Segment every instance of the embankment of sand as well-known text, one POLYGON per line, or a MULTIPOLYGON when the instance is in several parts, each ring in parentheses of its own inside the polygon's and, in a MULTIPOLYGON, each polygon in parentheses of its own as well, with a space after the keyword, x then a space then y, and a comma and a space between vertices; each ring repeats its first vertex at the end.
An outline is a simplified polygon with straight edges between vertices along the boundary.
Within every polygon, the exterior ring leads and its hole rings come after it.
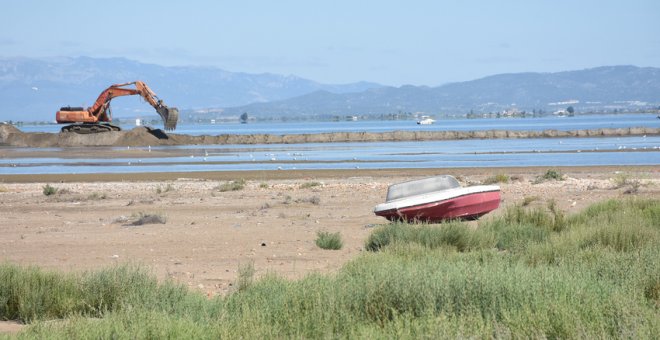
POLYGON ((424 141, 447 140, 476 139, 504 139, 591 137, 660 135, 660 128, 639 127, 623 128, 608 128, 565 131, 555 130, 529 131, 499 130, 475 131, 412 131, 370 132, 339 132, 308 134, 286 134, 282 135, 264 134, 228 134, 195 136, 170 133, 147 127, 138 127, 127 131, 109 132, 93 134, 78 134, 69 132, 61 133, 25 133, 11 125, 0 125, 0 145, 19 147, 67 147, 90 146, 139 146, 180 145, 212 145, 235 144, 288 144, 311 143, 346 142, 424 141))

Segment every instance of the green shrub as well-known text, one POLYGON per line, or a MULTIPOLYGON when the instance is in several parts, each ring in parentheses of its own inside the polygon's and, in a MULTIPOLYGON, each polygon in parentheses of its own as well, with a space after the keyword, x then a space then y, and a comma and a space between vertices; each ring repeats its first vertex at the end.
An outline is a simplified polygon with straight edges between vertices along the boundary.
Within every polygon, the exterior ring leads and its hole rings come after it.
POLYGON ((563 180, 563 175, 558 170, 554 169, 548 169, 544 175, 541 177, 546 180, 563 180))
POLYGON ((243 178, 239 180, 226 182, 217 186, 216 189, 217 190, 221 192, 234 191, 239 191, 244 189, 246 184, 246 182, 243 178))
POLYGON ((315 241, 316 244, 319 248, 329 250, 338 250, 343 247, 343 243, 339 232, 331 233, 323 231, 317 232, 317 237, 315 241))
POLYGON ((45 196, 50 196, 55 194, 58 192, 58 188, 48 185, 50 184, 45 184, 47 185, 43 186, 43 191, 42 191, 45 196))
POLYGON ((510 179, 509 175, 499 173, 501 174, 499 174, 486 178, 483 182, 483 184, 489 185, 487 184, 504 183, 508 183, 510 179))

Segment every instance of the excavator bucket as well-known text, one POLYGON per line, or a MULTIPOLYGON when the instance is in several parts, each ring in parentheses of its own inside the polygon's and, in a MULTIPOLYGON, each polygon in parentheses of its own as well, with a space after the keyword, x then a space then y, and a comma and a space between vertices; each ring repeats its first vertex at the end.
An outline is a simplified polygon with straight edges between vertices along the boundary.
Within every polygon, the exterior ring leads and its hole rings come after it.
POLYGON ((160 106, 162 107, 157 108, 157 111, 163 120, 165 130, 175 130, 177 124, 179 113, 178 109, 174 107, 169 108, 165 106, 160 106))

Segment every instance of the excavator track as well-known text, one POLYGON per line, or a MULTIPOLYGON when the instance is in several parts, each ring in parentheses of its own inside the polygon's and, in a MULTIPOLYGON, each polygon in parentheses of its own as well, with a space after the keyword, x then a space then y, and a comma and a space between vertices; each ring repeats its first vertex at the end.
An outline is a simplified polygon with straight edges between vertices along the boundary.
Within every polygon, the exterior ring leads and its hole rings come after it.
POLYGON ((67 132, 67 133, 71 132, 79 134, 88 134, 101 133, 115 131, 121 131, 121 128, 118 126, 110 124, 101 124, 85 123, 80 124, 73 124, 65 126, 61 128, 61 132, 67 132))

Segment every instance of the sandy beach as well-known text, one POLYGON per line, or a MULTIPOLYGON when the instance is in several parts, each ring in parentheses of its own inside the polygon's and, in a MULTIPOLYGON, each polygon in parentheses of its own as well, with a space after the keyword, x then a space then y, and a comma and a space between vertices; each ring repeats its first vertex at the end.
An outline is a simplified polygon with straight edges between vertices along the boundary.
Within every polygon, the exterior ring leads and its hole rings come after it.
POLYGON ((257 276, 270 273, 293 279, 315 272, 332 272, 363 252, 363 244, 373 228, 388 221, 373 214, 374 206, 384 201, 388 184, 440 174, 452 174, 464 185, 478 184, 499 173, 511 177, 509 183, 501 183, 502 201, 500 208, 481 219, 486 219, 501 213, 510 205, 532 200, 532 205, 544 206, 551 200, 568 213, 578 211, 596 201, 632 195, 625 193, 631 186, 616 187, 617 180, 637 181, 641 184, 633 195, 660 198, 660 170, 655 166, 610 167, 570 167, 557 169, 564 175, 564 180, 534 183, 548 168, 496 168, 288 171, 56 175, 0 175, 0 224, 3 236, 0 240, 1 261, 65 271, 91 270, 126 262, 144 265, 160 278, 175 280, 210 295, 225 294, 232 291, 239 267, 253 262, 257 276), (345 246, 339 251, 321 250, 314 243, 317 231, 340 232, 345 246), (164 224, 131 225, 139 213, 157 215, 167 220, 164 224), (221 192, 218 185, 241 179, 247 181, 243 190, 221 192), (57 194, 46 196, 42 190, 46 184, 59 189, 57 194))

